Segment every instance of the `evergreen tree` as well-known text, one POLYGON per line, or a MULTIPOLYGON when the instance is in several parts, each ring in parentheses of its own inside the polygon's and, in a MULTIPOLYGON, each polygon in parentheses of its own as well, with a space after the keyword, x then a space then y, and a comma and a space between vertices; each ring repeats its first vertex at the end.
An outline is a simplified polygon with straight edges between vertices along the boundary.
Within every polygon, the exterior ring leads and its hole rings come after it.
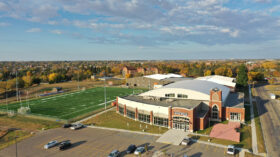
POLYGON ((237 85, 241 87, 246 87, 248 84, 248 77, 247 72, 248 72, 246 67, 243 63, 239 68, 238 70, 237 79, 237 85))

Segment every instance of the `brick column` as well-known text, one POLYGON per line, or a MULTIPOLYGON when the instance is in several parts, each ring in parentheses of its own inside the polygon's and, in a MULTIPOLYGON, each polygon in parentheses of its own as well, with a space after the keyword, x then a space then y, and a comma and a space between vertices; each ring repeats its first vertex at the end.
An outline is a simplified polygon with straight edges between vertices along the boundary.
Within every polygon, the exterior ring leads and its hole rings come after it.
POLYGON ((126 109, 126 105, 124 103, 124 116, 126 117, 127 112, 126 109))
POLYGON ((150 111, 150 124, 153 125, 153 111, 150 111))
POLYGON ((168 128, 172 128, 172 108, 170 105, 168 108, 168 128))
POLYGON ((135 111, 135 120, 138 120, 138 108, 136 106, 135 111))
POLYGON ((118 97, 116 97, 116 112, 119 113, 119 106, 118 101, 118 97))

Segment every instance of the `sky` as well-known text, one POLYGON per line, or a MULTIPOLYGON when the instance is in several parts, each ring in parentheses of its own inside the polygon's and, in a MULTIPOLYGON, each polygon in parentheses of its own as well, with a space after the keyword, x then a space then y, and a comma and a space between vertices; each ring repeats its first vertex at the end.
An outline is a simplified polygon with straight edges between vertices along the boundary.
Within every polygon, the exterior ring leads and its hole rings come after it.
POLYGON ((280 59, 280 0, 0 0, 0 61, 7 61, 76 60, 180 60, 203 59, 280 59))

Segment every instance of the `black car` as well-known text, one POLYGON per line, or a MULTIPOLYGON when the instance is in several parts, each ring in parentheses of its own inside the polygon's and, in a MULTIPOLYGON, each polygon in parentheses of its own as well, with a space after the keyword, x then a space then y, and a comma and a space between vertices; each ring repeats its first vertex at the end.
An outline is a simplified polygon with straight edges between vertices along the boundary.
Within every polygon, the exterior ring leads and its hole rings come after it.
POLYGON ((127 148, 126 153, 128 154, 133 153, 136 149, 137 147, 134 145, 132 144, 127 148))
POLYGON ((69 141, 64 141, 60 143, 59 150, 64 150, 70 147, 71 146, 71 142, 69 141))
POLYGON ((62 128, 63 127, 64 128, 68 128, 72 126, 72 124, 63 124, 62 128))

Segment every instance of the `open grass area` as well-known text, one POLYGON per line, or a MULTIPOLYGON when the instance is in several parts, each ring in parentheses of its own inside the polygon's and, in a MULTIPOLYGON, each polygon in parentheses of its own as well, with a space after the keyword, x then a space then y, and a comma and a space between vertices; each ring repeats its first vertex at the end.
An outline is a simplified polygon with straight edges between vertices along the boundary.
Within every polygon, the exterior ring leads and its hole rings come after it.
POLYGON ((265 153, 266 151, 264 141, 262 130, 261 126, 260 117, 258 115, 256 102, 253 102, 254 107, 254 111, 255 119, 254 117, 256 129, 257 140, 258 150, 259 153, 265 153))
POLYGON ((275 94, 277 97, 277 99, 280 99, 280 85, 267 85, 264 87, 268 90, 270 91, 268 92, 275 94))
MULTIPOLYGON (((100 87, 93 88, 69 93, 68 93, 35 99, 29 101, 25 101, 9 104, 8 107, 9 110, 13 110, 15 111, 22 106, 30 106, 31 110, 31 114, 42 116, 47 116, 56 118, 61 119, 70 119, 99 109, 104 108, 104 88, 100 87)), ((118 96, 123 96, 128 95, 134 93, 132 92, 139 93, 143 90, 120 88, 106 87, 106 91, 108 106, 110 105, 110 101, 114 100, 118 96)), ((7 109, 7 105, 0 105, 0 109, 4 110, 7 109)))
POLYGON ((252 154, 252 153, 245 152, 245 157, 263 157, 261 156, 252 154))
POLYGON ((143 131, 150 133, 161 134, 167 131, 168 129, 169 128, 160 127, 144 123, 127 118, 117 113, 113 110, 114 111, 109 111, 97 116, 90 119, 82 123, 89 125, 92 125, 111 128, 123 129, 127 130, 136 131, 143 131))
POLYGON ((47 129, 56 128, 61 126, 61 123, 54 122, 50 121, 27 118, 23 116, 19 116, 19 115, 13 117, 9 117, 6 115, 0 114, 0 132, 8 132, 7 134, 3 134, 2 133, 3 137, 0 137, 0 149, 2 149, 10 145, 15 143, 15 137, 18 137, 16 141, 20 141, 28 137, 32 136, 30 132, 36 132, 43 129, 47 129))
POLYGON ((240 141, 239 143, 237 142, 226 140, 216 138, 212 138, 203 136, 188 135, 192 138, 204 141, 208 141, 209 138, 210 138, 212 143, 214 143, 226 145, 234 145, 241 148, 252 149, 252 145, 251 132, 251 127, 249 126, 241 126, 243 127, 239 130, 241 134, 240 141))

